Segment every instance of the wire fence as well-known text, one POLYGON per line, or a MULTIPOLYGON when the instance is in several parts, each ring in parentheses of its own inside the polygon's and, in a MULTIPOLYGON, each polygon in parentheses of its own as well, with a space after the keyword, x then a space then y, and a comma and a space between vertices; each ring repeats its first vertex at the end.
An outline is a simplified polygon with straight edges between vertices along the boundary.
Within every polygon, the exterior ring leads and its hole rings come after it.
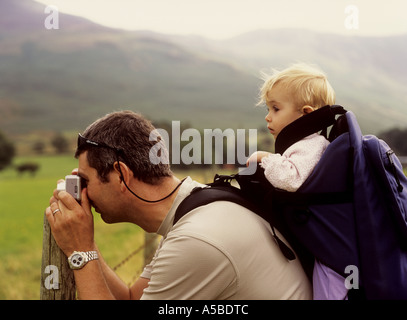
POLYGON ((122 260, 111 269, 115 272, 129 262, 135 256, 143 254, 143 263, 142 267, 135 271, 131 279, 127 283, 128 286, 132 286, 141 274, 144 268, 152 259, 156 249, 157 245, 157 235, 149 233, 145 233, 144 242, 143 244, 129 254, 122 260))

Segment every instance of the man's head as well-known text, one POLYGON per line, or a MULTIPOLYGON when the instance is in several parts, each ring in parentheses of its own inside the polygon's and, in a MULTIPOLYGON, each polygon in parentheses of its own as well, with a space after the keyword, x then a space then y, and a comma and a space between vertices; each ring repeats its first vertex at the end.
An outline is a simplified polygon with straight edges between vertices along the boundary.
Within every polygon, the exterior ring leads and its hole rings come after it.
POLYGON ((164 177, 173 176, 168 164, 161 163, 155 164, 151 163, 149 153, 152 147, 157 143, 162 143, 161 150, 166 150, 165 145, 162 141, 150 141, 150 135, 155 129, 152 123, 139 114, 129 111, 121 111, 108 114, 91 124, 84 132, 82 136, 90 141, 100 143, 99 147, 91 143, 85 143, 79 144, 75 154, 76 158, 87 150, 87 159, 90 167, 95 168, 102 182, 108 182, 108 175, 114 168, 114 163, 119 160, 127 165, 132 171, 135 177, 141 181, 151 184, 157 184, 164 177), (109 147, 103 147, 104 144, 109 147))

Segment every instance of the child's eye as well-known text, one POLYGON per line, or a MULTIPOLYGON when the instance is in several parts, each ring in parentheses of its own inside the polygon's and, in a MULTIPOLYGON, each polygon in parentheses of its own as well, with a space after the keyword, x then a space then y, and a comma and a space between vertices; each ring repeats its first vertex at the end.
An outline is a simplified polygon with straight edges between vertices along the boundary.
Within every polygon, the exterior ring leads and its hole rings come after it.
POLYGON ((274 104, 272 107, 273 111, 277 112, 278 110, 279 112, 278 106, 277 108, 274 104))

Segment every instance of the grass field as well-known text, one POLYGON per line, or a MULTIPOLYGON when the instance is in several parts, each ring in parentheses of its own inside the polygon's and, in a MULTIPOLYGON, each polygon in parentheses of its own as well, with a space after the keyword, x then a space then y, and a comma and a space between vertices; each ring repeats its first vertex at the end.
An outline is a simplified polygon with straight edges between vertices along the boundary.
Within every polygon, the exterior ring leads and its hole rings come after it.
MULTIPOLYGON (((77 166, 77 160, 70 156, 39 156, 35 157, 22 157, 15 159, 15 164, 26 162, 35 162, 39 164, 40 168, 35 177, 25 174, 20 176, 11 168, 0 172, 0 300, 9 299, 39 299, 41 270, 42 234, 44 211, 58 179, 62 178, 77 166)), ((96 241, 105 259, 112 267, 116 265, 142 244, 144 240, 144 232, 135 225, 125 223, 110 225, 105 224, 96 212, 95 216, 95 235, 96 241)), ((116 271, 126 283, 134 282, 134 277, 141 267, 142 263, 142 252, 116 271)), ((203 171, 198 176, 197 171, 179 173, 179 177, 190 175, 201 183, 213 179, 213 172, 203 171)))

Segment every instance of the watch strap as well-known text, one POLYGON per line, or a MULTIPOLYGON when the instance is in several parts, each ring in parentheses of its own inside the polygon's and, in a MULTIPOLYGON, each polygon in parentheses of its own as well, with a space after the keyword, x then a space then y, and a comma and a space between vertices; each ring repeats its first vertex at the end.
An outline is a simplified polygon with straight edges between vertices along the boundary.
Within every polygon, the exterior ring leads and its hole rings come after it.
POLYGON ((84 252, 87 257, 87 261, 90 261, 98 259, 98 255, 97 251, 86 251, 88 252, 84 252))

